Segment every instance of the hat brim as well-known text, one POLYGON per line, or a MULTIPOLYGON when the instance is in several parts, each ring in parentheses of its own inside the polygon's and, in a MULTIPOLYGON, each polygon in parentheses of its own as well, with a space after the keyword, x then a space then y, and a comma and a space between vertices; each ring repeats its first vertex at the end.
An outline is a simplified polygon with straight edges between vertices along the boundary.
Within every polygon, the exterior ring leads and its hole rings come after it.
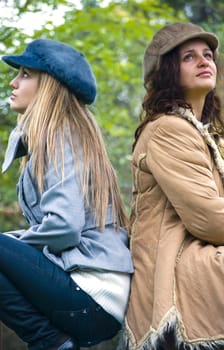
POLYGON ((160 55, 162 55, 170 51, 176 47, 180 45, 189 40, 194 39, 201 39, 205 41, 211 49, 213 51, 215 51, 218 47, 219 42, 217 37, 214 34, 206 32, 200 32, 196 33, 191 33, 187 34, 184 36, 180 36, 179 41, 177 38, 173 43, 173 44, 169 42, 164 46, 163 47, 160 52, 160 55))
POLYGON ((33 60, 33 57, 31 57, 26 53, 19 55, 14 55, 2 56, 2 60, 6 63, 14 68, 19 69, 20 67, 24 67, 36 70, 40 70, 43 71, 43 66, 41 62, 39 65, 39 62, 33 60))
POLYGON ((71 46, 54 40, 39 38, 29 43, 23 53, 14 55, 6 55, 2 57, 2 60, 9 65, 17 69, 22 67, 31 69, 46 73, 55 79, 63 85, 81 101, 86 104, 90 104, 95 100, 97 90, 95 77, 89 64, 84 55, 71 46))

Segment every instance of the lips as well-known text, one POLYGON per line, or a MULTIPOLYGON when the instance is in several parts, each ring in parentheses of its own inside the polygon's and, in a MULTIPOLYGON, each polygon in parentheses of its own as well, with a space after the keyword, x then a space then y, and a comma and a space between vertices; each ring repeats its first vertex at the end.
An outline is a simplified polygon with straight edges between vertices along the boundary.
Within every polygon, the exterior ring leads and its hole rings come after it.
POLYGON ((11 100, 14 100, 16 97, 15 93, 14 95, 13 93, 10 97, 11 100))
POLYGON ((202 71, 204 72, 199 72, 201 73, 197 74, 197 77, 211 77, 212 75, 213 74, 209 71, 202 71))

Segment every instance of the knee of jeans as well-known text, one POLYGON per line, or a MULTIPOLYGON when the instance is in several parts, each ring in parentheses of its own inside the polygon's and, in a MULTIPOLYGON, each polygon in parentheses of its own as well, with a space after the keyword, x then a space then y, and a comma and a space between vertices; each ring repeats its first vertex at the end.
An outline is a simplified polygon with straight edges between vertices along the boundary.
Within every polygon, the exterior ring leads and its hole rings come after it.
POLYGON ((0 271, 0 291, 3 290, 10 289, 12 286, 13 288, 13 286, 6 276, 2 273, 0 271))
POLYGON ((16 288, 4 274, 0 272, 0 304, 5 307, 9 304, 18 303, 23 297, 19 291, 16 288))

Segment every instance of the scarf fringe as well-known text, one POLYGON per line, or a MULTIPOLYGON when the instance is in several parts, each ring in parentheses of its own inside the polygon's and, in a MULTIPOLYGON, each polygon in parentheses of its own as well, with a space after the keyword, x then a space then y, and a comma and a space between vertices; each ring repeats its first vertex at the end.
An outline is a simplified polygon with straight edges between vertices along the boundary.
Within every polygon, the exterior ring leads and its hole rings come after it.
POLYGON ((134 340, 133 335, 128 326, 127 321, 125 323, 122 330, 121 335, 118 346, 116 350, 161 350, 162 347, 165 350, 164 344, 166 343, 166 335, 171 334, 174 340, 175 345, 175 349, 188 350, 224 350, 224 334, 223 337, 197 339, 191 342, 187 337, 185 333, 184 326, 181 320, 178 312, 175 307, 172 307, 167 314, 163 319, 160 324, 157 330, 152 328, 145 338, 138 345, 134 340))

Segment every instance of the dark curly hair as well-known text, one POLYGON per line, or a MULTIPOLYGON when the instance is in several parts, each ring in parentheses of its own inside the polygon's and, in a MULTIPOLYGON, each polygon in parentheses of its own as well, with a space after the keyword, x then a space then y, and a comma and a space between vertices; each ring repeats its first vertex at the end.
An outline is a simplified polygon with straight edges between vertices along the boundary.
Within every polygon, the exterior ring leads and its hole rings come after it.
MULTIPOLYGON (((166 54, 161 57, 159 68, 152 71, 146 76, 144 85, 146 92, 142 105, 143 110, 140 117, 140 123, 135 132, 135 140, 133 144, 133 151, 140 135, 147 124, 147 123, 156 119, 163 114, 169 115, 174 114, 179 107, 188 108, 192 109, 190 104, 185 101, 183 89, 180 85, 180 65, 179 61, 178 46, 166 54)), ((217 119, 220 126, 224 123, 221 120, 221 102, 215 90, 210 91, 206 97, 202 115, 202 123, 212 123, 215 129, 217 119)), ((217 66, 217 59, 215 56, 215 62, 217 66)))

